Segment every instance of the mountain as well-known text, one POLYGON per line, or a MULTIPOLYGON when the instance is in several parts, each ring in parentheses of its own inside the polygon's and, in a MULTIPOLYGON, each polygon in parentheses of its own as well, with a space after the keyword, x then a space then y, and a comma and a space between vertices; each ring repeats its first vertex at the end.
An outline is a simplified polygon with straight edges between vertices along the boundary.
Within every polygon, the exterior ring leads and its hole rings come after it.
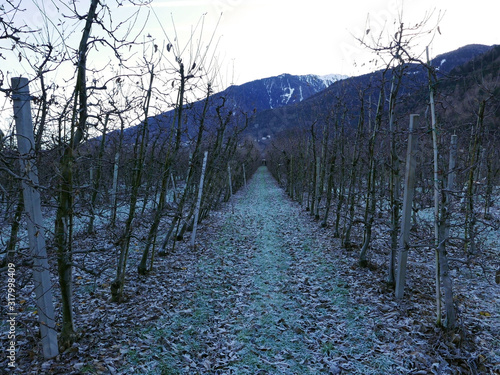
MULTIPOLYGON (((211 96, 205 124, 207 129, 214 129, 221 118, 231 118, 240 126, 248 119, 248 125, 245 131, 246 135, 265 145, 270 143, 280 132, 296 127, 309 128, 313 122, 322 121, 328 117, 334 103, 339 103, 339 97, 344 107, 351 108, 348 121, 356 123, 356 108, 360 107, 359 91, 364 92, 366 98, 372 97, 373 102, 377 99, 383 71, 376 72, 354 77, 335 75, 328 76, 306 75, 298 76, 287 74, 257 80, 240 85, 233 85, 222 91, 211 96), (220 114, 216 113, 219 106, 220 114)), ((473 44, 439 55, 430 62, 435 68, 441 85, 451 81, 461 74, 460 69, 469 69, 473 62, 498 47, 473 44)), ((425 102, 428 91, 427 84, 427 71, 420 64, 408 64, 405 68, 405 76, 398 96, 404 99, 399 108, 409 111, 420 103, 425 102)), ((203 110, 204 102, 198 101, 185 107, 182 122, 186 139, 193 137, 197 132, 203 110)), ((151 139, 156 139, 168 133, 174 118, 173 110, 149 118, 149 135, 151 139)), ((132 142, 139 127, 135 126, 126 130, 125 138, 132 142)), ((385 78, 387 96, 392 71, 389 71, 385 78)))
POLYGON ((303 75, 299 76, 288 74, 281 74, 281 75, 273 77, 256 80, 237 86, 232 86, 215 96, 225 96, 230 98, 229 102, 244 112, 259 112, 263 110, 278 108, 288 105, 298 103, 327 88, 336 81, 346 78, 348 76, 336 75, 321 76, 315 75, 303 75))
MULTIPOLYGON (((371 96, 374 102, 378 96, 379 89, 382 79, 382 70, 359 76, 347 78, 343 80, 335 82, 326 89, 300 102, 278 108, 261 111, 252 117, 248 129, 251 136, 259 142, 266 144, 281 132, 293 128, 309 128, 314 122, 326 120, 335 102, 350 109, 350 122, 354 124, 357 120, 355 109, 360 107, 359 93, 364 92, 365 101, 371 96)), ((431 65, 436 67, 436 73, 441 85, 456 78, 460 74, 460 69, 465 66, 470 66, 477 59, 495 50, 498 46, 476 45, 465 46, 456 50, 438 56, 431 61, 431 65)), ((427 80, 427 70, 419 64, 407 64, 405 74, 399 94, 399 98, 406 98, 402 103, 402 107, 409 111, 411 107, 415 108, 417 102, 422 102, 423 95, 428 95, 427 80)), ((388 95, 392 71, 388 71, 385 78, 386 96, 388 95)), ((480 65, 479 61, 476 65, 480 65)))
MULTIPOLYGON (((210 128, 217 120, 216 108, 224 103, 221 113, 225 116, 231 111, 233 115, 244 114, 250 116, 265 110, 279 108, 284 106, 296 104, 324 90, 337 81, 347 78, 347 76, 333 74, 324 76, 314 75, 302 75, 280 74, 282 75, 256 80, 240 85, 233 85, 222 91, 211 96, 207 119, 206 127, 210 128)), ((205 101, 201 100, 184 107, 183 121, 185 134, 189 137, 193 137, 197 132, 205 101)), ((148 118, 150 140, 166 134, 170 128, 173 121, 175 112, 171 110, 148 118)), ((125 140, 132 143, 140 126, 135 126, 125 130, 125 140)), ((111 134, 111 138, 116 137, 117 133, 111 134)))
POLYGON ((477 44, 470 44, 472 45, 467 45, 460 48, 451 52, 446 53, 439 55, 435 58, 432 61, 433 66, 437 66, 440 71, 447 73, 459 66, 465 64, 476 57, 483 54, 492 49, 492 46, 489 46, 477 44))

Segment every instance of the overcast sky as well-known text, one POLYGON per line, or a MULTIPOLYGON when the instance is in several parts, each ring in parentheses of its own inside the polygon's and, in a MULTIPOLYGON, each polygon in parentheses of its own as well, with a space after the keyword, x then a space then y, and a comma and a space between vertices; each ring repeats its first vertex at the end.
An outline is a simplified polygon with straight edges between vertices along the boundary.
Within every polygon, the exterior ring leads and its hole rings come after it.
MULTIPOLYGON (((204 18, 203 46, 214 35, 213 44, 219 70, 216 92, 222 90, 231 84, 241 84, 257 79, 288 73, 297 75, 310 74, 340 74, 352 76, 366 73, 380 68, 369 61, 375 57, 355 39, 365 37, 367 41, 385 29, 385 40, 396 31, 395 21, 401 16, 406 26, 424 20, 426 14, 435 13, 428 26, 434 26, 440 16, 439 31, 432 40, 429 34, 419 39, 414 54, 423 54, 426 45, 430 44, 431 57, 474 43, 490 45, 500 43, 500 0, 476 0, 469 2, 454 0, 152 0, 149 6, 141 8, 133 33, 141 41, 149 41, 149 34, 160 47, 166 39, 173 41, 177 32, 180 47, 187 44, 193 27, 204 18)), ((81 37, 81 24, 69 23, 65 15, 72 13, 66 1, 21 0, 24 11, 13 15, 18 26, 26 23, 32 30, 37 28, 42 32, 36 37, 38 43, 61 44, 76 48, 81 37), (61 33, 61 21, 65 26, 61 33)), ((33 77, 34 72, 28 55, 19 61, 16 50, 9 53, 11 44, 3 39, 0 44, 4 49, 0 67, 7 82, 9 76, 19 75, 33 77)), ((109 15, 115 26, 125 21, 138 10, 127 1, 105 0, 111 11, 109 15), (116 7, 121 1, 125 6, 116 7)), ((0 130, 11 126, 9 99, 3 96, 0 100, 0 130)), ((112 58, 99 49, 90 53, 89 60, 104 71, 109 68, 108 63, 112 58)), ((74 68, 71 64, 51 73, 51 80, 71 78, 74 68)), ((76 1, 79 13, 86 14, 89 1, 76 1)), ((141 51, 134 56, 141 57, 141 51)))
MULTIPOLYGON (((206 13, 207 36, 222 12, 222 16, 216 35, 220 38, 217 53, 220 57, 222 70, 227 83, 241 84, 248 81, 284 73, 299 74, 337 74, 354 75, 373 70, 373 65, 367 63, 372 56, 354 38, 364 36, 367 26, 376 33, 384 28, 392 34, 395 30, 394 22, 402 11, 405 24, 412 24, 423 19, 427 13, 435 9, 434 17, 429 25, 434 25, 440 12, 443 17, 439 25, 440 34, 436 34, 431 46, 431 56, 447 52, 467 44, 475 43, 492 45, 500 43, 500 28, 498 18, 500 14, 500 0, 477 0, 470 2, 450 0, 300 0, 153 0, 153 7, 168 32, 174 19, 179 34, 193 25, 206 13)), ((424 51, 429 38, 422 38, 420 46, 415 49, 416 54, 424 51)))
MULTIPOLYGON (((374 56, 355 39, 365 36, 367 40, 385 30, 385 40, 396 31, 395 22, 401 15, 405 25, 412 25, 424 19, 426 15, 434 11, 434 15, 428 23, 428 27, 435 25, 440 16, 439 29, 431 43, 431 34, 420 38, 413 52, 417 54, 423 53, 426 45, 430 43, 431 57, 473 43, 492 45, 500 43, 500 0, 476 0, 468 2, 453 0, 152 0, 150 7, 142 7, 134 32, 141 34, 139 40, 147 40, 146 36, 151 35, 160 47, 167 36, 171 41, 175 37, 174 26, 181 46, 187 44, 193 27, 204 18, 203 45, 207 43, 217 25, 212 46, 216 46, 217 65, 220 69, 221 86, 244 83, 253 80, 287 73, 299 75, 306 74, 326 75, 331 74, 358 75, 377 69, 370 61, 374 56)), ((67 11, 61 3, 42 0, 24 0, 20 3, 26 11, 15 16, 23 17, 23 22, 34 28, 44 25, 48 28, 55 29, 67 11)), ((138 10, 127 1, 106 0, 106 4, 110 7, 114 26, 138 10), (126 6, 117 7, 119 1, 126 6)), ((14 55, 13 64, 9 64, 9 60, 3 62, 4 68, 23 75, 26 61, 19 63, 14 55)), ((75 27, 70 41, 65 37, 65 44, 77 46, 81 35, 79 31, 80 25, 75 27)), ((78 1, 79 13, 87 12, 88 1, 78 1)), ((54 45, 61 34, 53 29, 49 34, 54 45)), ((110 59, 93 52, 89 59, 110 59)))

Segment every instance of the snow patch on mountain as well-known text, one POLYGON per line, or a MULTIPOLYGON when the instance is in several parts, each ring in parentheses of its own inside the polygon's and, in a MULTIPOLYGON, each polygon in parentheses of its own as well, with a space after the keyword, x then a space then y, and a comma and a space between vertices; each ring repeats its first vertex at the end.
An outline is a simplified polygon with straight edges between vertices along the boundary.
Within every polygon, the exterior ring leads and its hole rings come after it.
POLYGON ((318 75, 311 74, 298 76, 285 73, 277 76, 266 78, 261 80, 267 94, 265 100, 268 104, 269 108, 272 109, 291 104, 303 101, 312 95, 327 88, 336 81, 347 78, 347 76, 338 74, 318 75))
POLYGON ((291 96, 292 98, 293 93, 295 90, 295 88, 289 87, 287 88, 285 88, 282 95, 281 96, 283 99, 283 103, 284 101, 285 105, 289 103, 291 96))
POLYGON ((316 76, 323 81, 327 87, 331 85, 333 83, 337 81, 342 80, 348 78, 348 76, 339 74, 327 74, 329 75, 326 75, 316 76))

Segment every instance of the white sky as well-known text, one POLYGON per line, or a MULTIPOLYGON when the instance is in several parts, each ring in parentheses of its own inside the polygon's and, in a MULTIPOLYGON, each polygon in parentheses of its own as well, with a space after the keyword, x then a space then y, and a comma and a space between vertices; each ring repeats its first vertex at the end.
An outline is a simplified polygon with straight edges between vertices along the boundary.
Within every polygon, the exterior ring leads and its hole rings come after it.
MULTIPOLYGON (((431 45, 431 57, 473 43, 492 45, 500 43, 500 0, 475 0, 471 2, 456 0, 152 0, 152 11, 142 33, 141 40, 147 40, 146 35, 151 34, 160 47, 165 39, 164 30, 170 39, 174 39, 173 19, 181 45, 188 43, 191 28, 205 15, 205 30, 202 38, 209 40, 218 21, 220 22, 215 34, 217 64, 220 68, 220 90, 232 83, 240 84, 253 80, 286 73, 295 74, 334 74, 357 75, 378 69, 368 61, 375 56, 354 39, 365 34, 369 17, 370 37, 385 28, 392 36, 397 27, 393 23, 403 10, 403 20, 407 25, 423 20, 425 14, 435 10, 435 16, 430 24, 434 25, 440 12, 444 15, 440 23, 441 34, 437 34, 431 45)), ((57 2, 42 0, 24 0, 20 3, 27 10, 21 14, 32 28, 46 24, 48 29, 53 28, 64 13, 71 13, 57 2), (47 25, 47 20, 53 21, 53 25, 47 25)), ((115 7, 118 0, 105 0, 112 10, 111 16, 115 25, 130 16, 138 7, 129 6, 115 7)), ((10 65, 8 60, 2 63, 4 69, 21 74, 28 72, 25 61, 19 63, 16 56, 11 56, 10 65)), ((65 39, 65 43, 76 48, 81 35, 77 29, 69 41, 65 39)), ((427 35, 413 52, 422 54, 431 37, 427 35)), ((148 9, 142 8, 137 25, 144 25, 148 9)), ((81 13, 87 12, 88 1, 77 1, 81 13)), ((52 30, 50 39, 57 39, 59 33, 52 30)), ((103 56, 93 53, 90 58, 99 60, 103 56)))
MULTIPOLYGON (((490 45, 500 43, 500 0, 476 0, 466 3, 460 0, 152 0, 151 8, 142 7, 135 31, 141 41, 147 41, 150 34, 159 46, 164 45, 165 33, 172 42, 175 36, 172 19, 174 21, 180 45, 187 45, 192 28, 204 16, 205 24, 202 38, 204 45, 212 35, 216 24, 220 20, 215 36, 217 64, 220 68, 216 91, 222 90, 231 84, 242 84, 253 80, 287 73, 299 75, 306 74, 341 74, 353 76, 373 71, 380 68, 369 62, 374 56, 354 38, 364 36, 367 27, 371 28, 370 37, 387 29, 385 36, 393 35, 396 29, 394 22, 402 11, 405 25, 410 25, 422 20, 426 14, 435 10, 435 16, 430 24, 434 25, 440 12, 445 13, 439 25, 440 33, 435 35, 430 48, 431 57, 474 43, 490 45), (144 29, 138 29, 145 23, 144 29)), ((81 26, 67 20, 63 15, 72 13, 67 7, 68 1, 22 0, 21 5, 27 10, 16 15, 16 21, 41 30, 39 44, 51 40, 53 45, 63 45, 73 49, 77 48, 81 34, 81 26), (59 22, 65 22, 63 33, 59 22)), ((11 45, 9 41, 0 41, 0 47, 3 46, 4 60, 0 60, 0 70, 5 73, 5 78, 18 75, 33 77, 33 67, 29 66, 30 56, 25 56, 20 62, 16 51, 8 52, 11 45)), ((117 7, 118 0, 103 0, 111 9, 111 17, 115 26, 135 12, 137 8, 128 5, 117 7)), ((111 58, 103 52, 107 49, 103 48, 98 51, 92 50, 88 61, 107 70, 111 58)), ((0 129, 7 129, 13 120, 2 111, 9 106, 8 97, 0 97, 0 129)), ((51 78, 54 82, 73 77, 74 66, 66 64, 62 69, 52 72, 51 78)), ((430 41, 430 35, 426 35, 412 51, 421 55, 430 41)), ((82 15, 87 11, 89 2, 81 0, 76 2, 82 15)), ((140 58, 141 52, 136 53, 135 57, 140 58)))
MULTIPOLYGON (((164 27, 169 29, 172 16, 178 30, 196 23, 202 14, 206 13, 207 25, 214 24, 222 11, 222 18, 216 34, 221 37, 218 48, 222 69, 227 83, 241 84, 256 79, 285 73, 298 74, 338 74, 355 75, 375 69, 372 65, 365 65, 373 56, 355 40, 354 36, 362 37, 369 14, 371 22, 371 29, 380 31, 384 25, 392 34, 395 30, 393 23, 402 9, 405 23, 421 21, 426 13, 435 9, 436 19, 439 11, 446 12, 440 24, 441 34, 436 36, 431 46, 431 55, 450 51, 467 44, 475 43, 491 45, 500 43, 500 0, 477 0, 470 2, 449 0, 300 0, 153 0, 153 7, 160 18, 166 20, 164 27)), ((424 38, 416 53, 424 51, 426 42, 424 38)))

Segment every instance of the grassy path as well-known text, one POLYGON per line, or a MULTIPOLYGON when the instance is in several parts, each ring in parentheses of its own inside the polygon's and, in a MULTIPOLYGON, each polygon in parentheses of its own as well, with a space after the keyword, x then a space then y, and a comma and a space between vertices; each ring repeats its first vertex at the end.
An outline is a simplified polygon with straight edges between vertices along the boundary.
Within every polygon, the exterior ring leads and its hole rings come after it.
POLYGON ((266 168, 260 168, 245 190, 234 197, 234 214, 228 209, 215 226, 205 231, 197 266, 183 299, 182 305, 166 317, 160 329, 169 354, 162 356, 162 373, 209 374, 306 374, 327 373, 388 374, 394 364, 385 354, 373 352, 373 331, 365 328, 367 312, 350 303, 347 286, 336 276, 336 266, 342 260, 332 259, 325 244, 313 235, 316 226, 286 196, 272 178, 266 168))

